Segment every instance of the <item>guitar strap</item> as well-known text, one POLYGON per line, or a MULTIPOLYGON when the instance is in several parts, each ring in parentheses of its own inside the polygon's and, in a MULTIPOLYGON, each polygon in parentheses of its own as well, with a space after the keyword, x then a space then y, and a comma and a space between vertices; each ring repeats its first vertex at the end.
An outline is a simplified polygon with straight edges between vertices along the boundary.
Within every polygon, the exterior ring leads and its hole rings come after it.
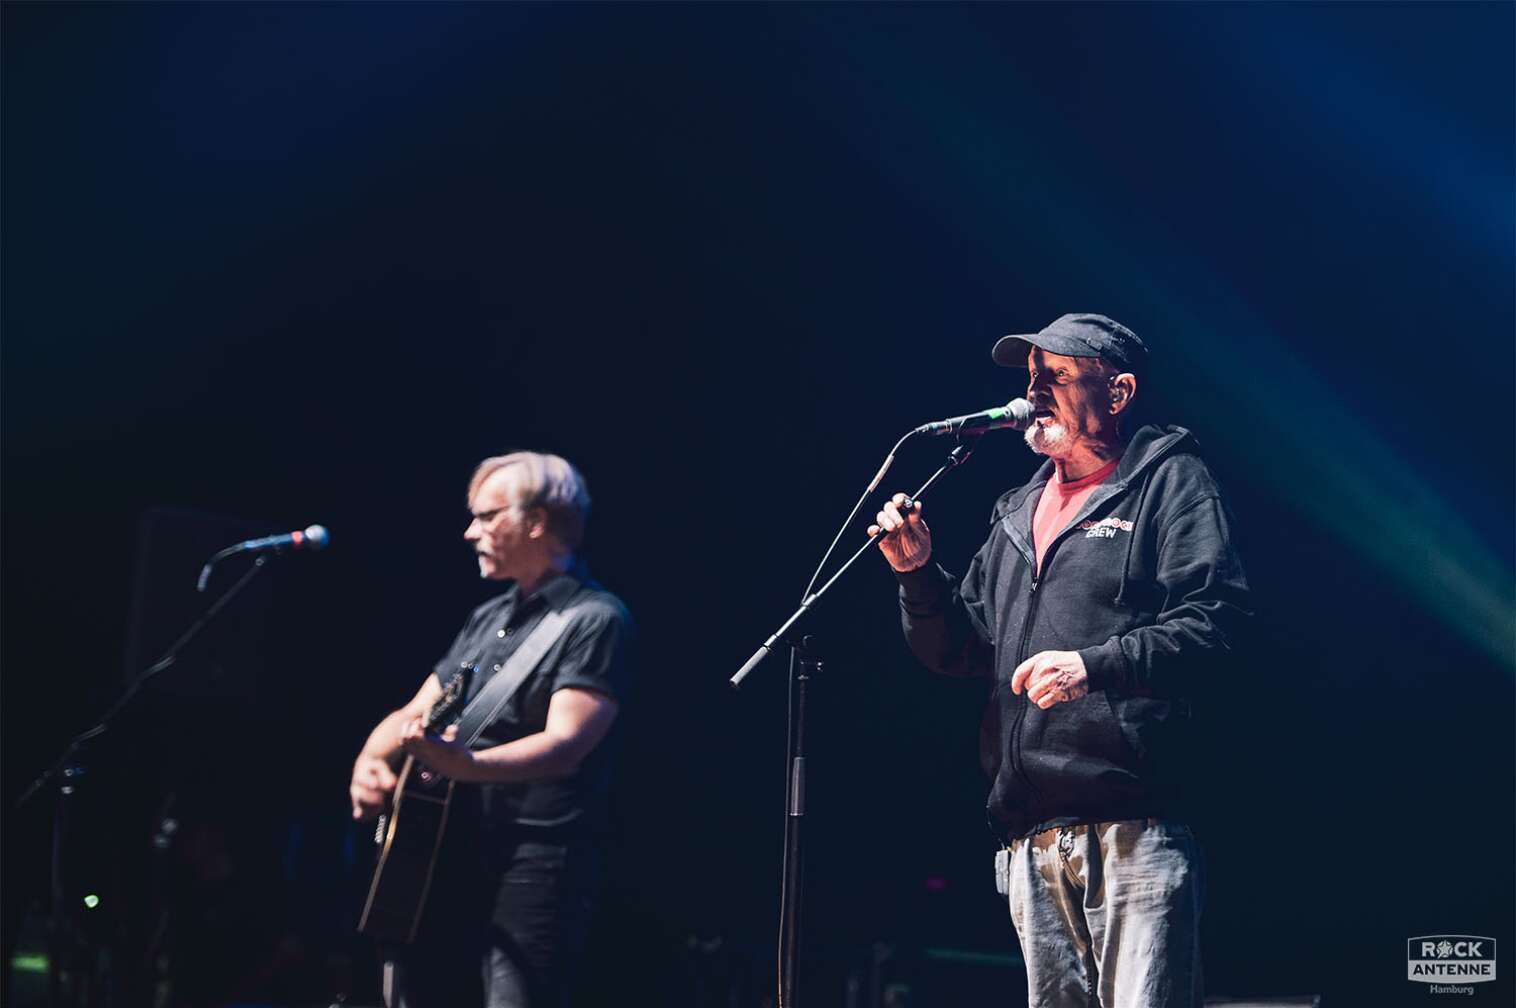
POLYGON ((572 610, 550 610, 468 705, 457 723, 457 738, 467 745, 472 745, 488 725, 494 722, 506 704, 562 635, 571 620, 572 610))

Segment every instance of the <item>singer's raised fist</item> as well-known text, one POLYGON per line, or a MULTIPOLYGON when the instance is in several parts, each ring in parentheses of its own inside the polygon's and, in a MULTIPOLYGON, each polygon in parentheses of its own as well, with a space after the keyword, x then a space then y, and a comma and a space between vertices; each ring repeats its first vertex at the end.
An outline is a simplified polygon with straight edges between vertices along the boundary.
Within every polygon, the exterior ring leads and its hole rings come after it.
POLYGON ((877 513, 875 522, 868 530, 870 536, 883 536, 880 549, 888 563, 899 573, 919 569, 929 561, 931 553, 931 537, 929 528, 921 519, 922 506, 920 501, 909 502, 906 494, 898 493, 877 513))

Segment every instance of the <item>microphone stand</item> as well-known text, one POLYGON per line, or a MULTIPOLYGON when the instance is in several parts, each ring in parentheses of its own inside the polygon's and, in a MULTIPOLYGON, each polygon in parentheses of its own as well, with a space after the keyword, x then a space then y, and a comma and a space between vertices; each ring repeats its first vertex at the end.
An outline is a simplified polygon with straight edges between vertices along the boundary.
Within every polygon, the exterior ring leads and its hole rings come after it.
MULTIPOLYGON (((885 539, 882 532, 863 544, 818 590, 806 594, 797 610, 776 630, 730 680, 733 689, 740 688, 743 681, 781 641, 791 644, 786 770, 786 801, 778 962, 778 1008, 798 1008, 796 965, 799 958, 803 864, 802 829, 805 813, 805 713, 807 686, 824 668, 813 637, 808 636, 797 642, 787 635, 799 621, 860 557, 885 539)), ((963 431, 947 460, 914 494, 910 503, 920 499, 942 475, 964 463, 977 445, 979 433, 963 431)), ((885 467, 894 457, 893 449, 885 467)))
POLYGON ((79 781, 87 775, 80 749, 84 743, 105 733, 112 722, 149 681, 174 665, 182 651, 206 629, 237 595, 243 591, 266 565, 267 556, 259 556, 251 567, 172 644, 162 657, 138 677, 93 727, 77 735, 68 743, 60 757, 29 786, 16 802, 15 809, 21 809, 50 782, 56 782, 57 798, 53 817, 50 856, 49 974, 50 1004, 63 1005, 59 972, 60 954, 68 922, 64 907, 66 883, 64 845, 68 830, 69 809, 79 781))

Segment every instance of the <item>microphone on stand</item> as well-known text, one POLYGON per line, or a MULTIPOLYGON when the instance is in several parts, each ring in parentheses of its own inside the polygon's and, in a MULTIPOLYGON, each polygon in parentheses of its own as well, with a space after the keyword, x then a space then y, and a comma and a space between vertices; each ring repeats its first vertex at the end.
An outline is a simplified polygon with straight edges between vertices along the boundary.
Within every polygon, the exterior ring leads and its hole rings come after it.
POLYGON ((981 432, 1005 428, 1024 430, 1031 425, 1035 413, 1031 402, 1017 397, 1004 405, 979 412, 921 425, 912 431, 912 435, 957 435, 968 432, 981 432))
POLYGON ((239 553, 282 552, 286 550, 322 550, 329 544, 330 537, 326 527, 319 525, 312 525, 303 530, 247 540, 222 549, 212 556, 203 567, 197 582, 197 591, 204 592, 213 567, 221 560, 239 553))
POLYGON ((326 528, 320 525, 312 525, 301 531, 252 539, 235 544, 221 551, 222 554, 250 552, 280 551, 286 549, 306 549, 319 550, 325 548, 329 541, 329 534, 326 528))

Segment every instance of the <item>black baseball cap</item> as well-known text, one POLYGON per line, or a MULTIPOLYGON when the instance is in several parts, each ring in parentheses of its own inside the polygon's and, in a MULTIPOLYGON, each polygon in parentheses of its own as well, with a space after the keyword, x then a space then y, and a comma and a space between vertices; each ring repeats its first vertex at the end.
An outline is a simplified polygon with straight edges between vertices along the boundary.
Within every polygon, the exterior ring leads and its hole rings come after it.
POLYGON ((1103 315, 1088 313, 1065 314, 1037 333, 1028 335, 1007 335, 998 340, 992 350, 992 359, 1000 366, 1026 368, 1029 351, 1034 346, 1055 354, 1072 357, 1100 357, 1123 372, 1139 374, 1146 365, 1148 352, 1144 343, 1127 327, 1103 315))

